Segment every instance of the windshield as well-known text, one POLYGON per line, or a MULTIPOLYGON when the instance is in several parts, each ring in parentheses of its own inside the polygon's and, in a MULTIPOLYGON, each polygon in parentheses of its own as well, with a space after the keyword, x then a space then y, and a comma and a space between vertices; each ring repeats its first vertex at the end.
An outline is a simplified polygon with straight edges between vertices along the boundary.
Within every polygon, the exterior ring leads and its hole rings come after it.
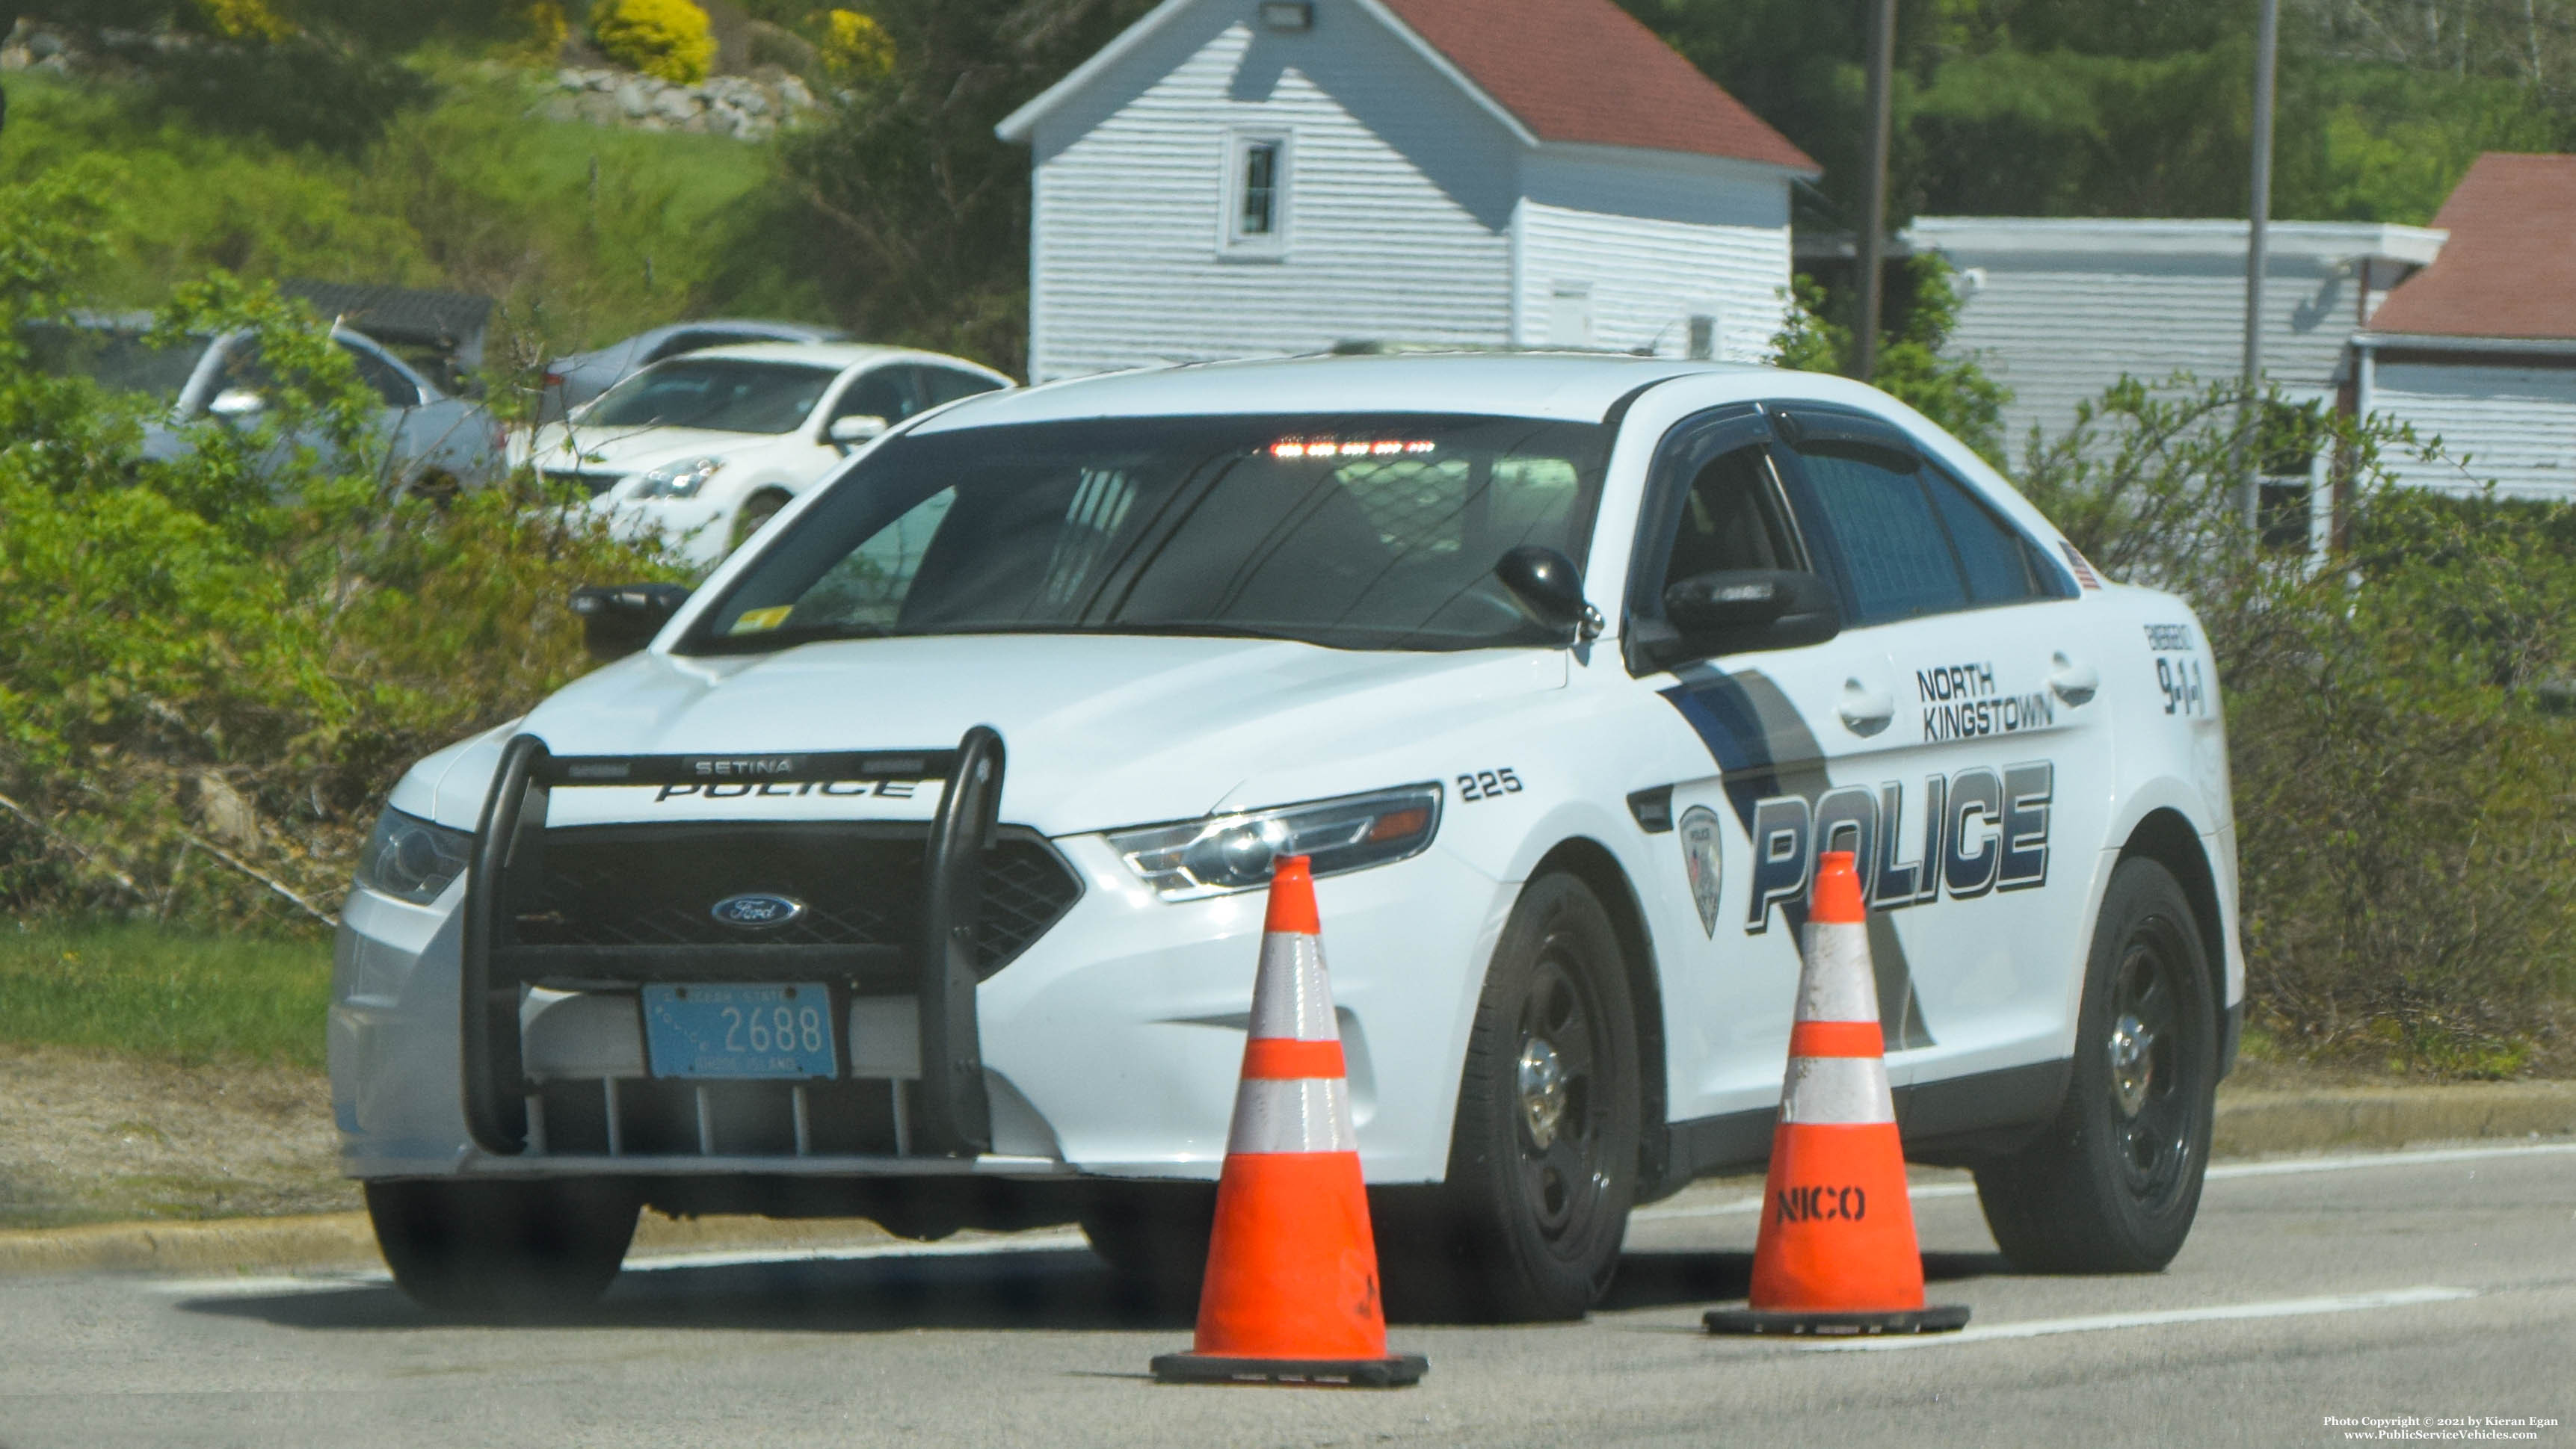
POLYGON ((1610 430, 1599 425, 1520 419, 1363 415, 1330 417, 1122 418, 959 430, 897 437, 870 454, 749 569, 683 644, 689 652, 758 652, 816 639, 947 633, 1060 632, 1223 634, 1292 638, 1336 647, 1446 649, 1555 641, 1523 613, 1492 571, 1509 548, 1534 543, 1583 559, 1610 430))
POLYGON ((141 330, 48 323, 32 324, 22 331, 36 369, 60 377, 84 376, 113 391, 147 394, 165 402, 175 402, 195 370, 206 348, 200 339, 174 347, 148 346, 141 330))
POLYGON ((808 417, 839 372, 835 370, 793 364, 699 358, 660 363, 606 391, 579 419, 592 427, 685 427, 742 433, 779 434, 794 430, 808 417))

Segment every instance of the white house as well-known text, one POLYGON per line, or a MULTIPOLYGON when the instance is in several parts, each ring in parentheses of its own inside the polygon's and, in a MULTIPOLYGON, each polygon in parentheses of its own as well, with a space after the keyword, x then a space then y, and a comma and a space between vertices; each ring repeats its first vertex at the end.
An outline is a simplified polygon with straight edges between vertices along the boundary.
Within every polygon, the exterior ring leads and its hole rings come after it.
POLYGON ((2404 482, 2454 491, 2492 481, 2507 495, 2576 502, 2576 155, 2487 154, 2477 160, 2433 220, 2449 236, 2438 259, 2399 288, 2353 341, 2353 406, 2410 423, 2422 437, 2438 437, 2455 464, 2397 463, 2404 482))
POLYGON ((1598 347, 1749 360, 1763 355, 1782 318, 1790 275, 1790 183, 1819 173, 1813 162, 1609 0, 1168 0, 1001 124, 999 135, 1033 148, 1029 377, 1034 380, 1162 362, 1319 351, 1354 342, 1598 347))
MULTIPOLYGON (((2033 427, 2054 438, 2071 425, 2078 403, 2097 398, 2124 375, 2153 383, 2185 371, 2211 382, 2239 378, 2243 363, 2247 223, 2241 220, 2153 220, 1921 217, 1905 233, 1911 248, 1938 252, 1956 268, 1963 302, 1949 350, 1979 356, 1988 374, 2014 391, 2004 417, 2016 457, 2033 427)), ((2405 277, 2434 260, 2444 244, 2441 230, 2373 223, 2279 222, 2269 228, 2262 343, 2265 375, 2293 401, 2337 400, 2352 340, 2405 277)))

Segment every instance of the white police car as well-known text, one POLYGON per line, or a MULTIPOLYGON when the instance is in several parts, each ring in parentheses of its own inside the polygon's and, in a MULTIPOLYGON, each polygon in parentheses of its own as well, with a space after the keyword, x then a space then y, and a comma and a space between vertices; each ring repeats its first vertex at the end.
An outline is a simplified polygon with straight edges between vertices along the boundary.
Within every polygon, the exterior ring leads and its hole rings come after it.
POLYGON ((1890 1072, 1912 1154, 1974 1167, 1996 1239, 2021 1265, 2113 1271, 2161 1266, 2189 1230, 2241 996, 2233 833, 2215 680, 2195 618, 2175 597, 2106 583, 2003 480, 1924 418, 1858 383, 1760 368, 1597 356, 1469 355, 1264 361, 1107 376, 973 399, 918 417, 783 514, 696 591, 601 590, 583 599, 602 651, 632 650, 510 725, 422 761, 397 786, 347 907, 330 1025, 342 1147, 401 1285, 433 1305, 577 1299, 609 1281, 643 1203, 672 1213, 869 1214, 904 1234, 1078 1219, 1122 1270, 1192 1284, 1242 1051, 1269 858, 1286 848, 1312 856, 1363 1153, 1394 1275, 1437 1269, 1506 1317, 1580 1314, 1609 1283, 1631 1206, 1766 1155, 1790 1027, 1803 896, 1819 848, 1856 849, 1868 889, 1890 1072))

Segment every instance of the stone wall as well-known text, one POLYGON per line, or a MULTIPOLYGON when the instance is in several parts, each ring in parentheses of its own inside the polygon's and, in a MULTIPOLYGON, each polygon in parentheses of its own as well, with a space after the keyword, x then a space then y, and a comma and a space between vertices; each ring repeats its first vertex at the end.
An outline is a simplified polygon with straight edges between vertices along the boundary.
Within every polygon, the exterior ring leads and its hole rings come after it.
POLYGON ((763 74, 714 76, 700 85, 680 85, 620 69, 564 68, 556 74, 556 91, 539 108, 550 119, 655 131, 674 131, 725 136, 749 142, 767 140, 779 127, 818 105, 815 97, 800 79, 775 67, 763 67, 763 74))

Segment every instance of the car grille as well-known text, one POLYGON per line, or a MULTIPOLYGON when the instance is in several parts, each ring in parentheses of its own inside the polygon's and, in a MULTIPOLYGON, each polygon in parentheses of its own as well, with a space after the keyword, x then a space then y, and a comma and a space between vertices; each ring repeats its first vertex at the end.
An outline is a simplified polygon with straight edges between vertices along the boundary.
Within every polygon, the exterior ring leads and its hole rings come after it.
MULTIPOLYGON (((868 823, 574 827, 545 832, 542 865, 529 899, 510 901, 506 917, 519 946, 914 946, 920 925, 927 826, 874 821, 868 823), (710 913, 717 902, 746 893, 790 896, 805 904, 804 914, 786 925, 751 932, 721 923, 710 913)), ((1003 830, 988 856, 977 944, 979 977, 990 977, 1051 927, 1081 895, 1081 881, 1044 838, 1022 830, 1003 830)))
POLYGON ((613 488, 623 479, 623 474, 612 472, 571 469, 550 469, 541 470, 543 476, 548 482, 580 488, 586 496, 597 498, 613 488))

